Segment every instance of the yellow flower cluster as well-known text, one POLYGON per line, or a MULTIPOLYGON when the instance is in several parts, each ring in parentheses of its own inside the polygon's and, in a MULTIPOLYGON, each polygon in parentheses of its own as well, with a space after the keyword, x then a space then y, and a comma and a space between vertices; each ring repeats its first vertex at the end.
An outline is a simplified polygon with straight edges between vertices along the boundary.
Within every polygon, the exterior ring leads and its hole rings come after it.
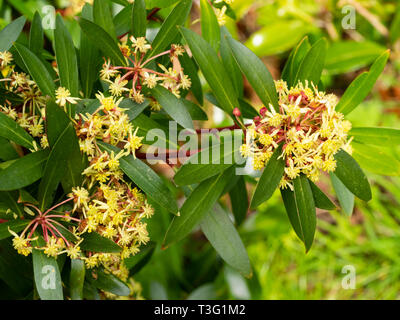
POLYGON ((143 103, 145 98, 142 92, 143 85, 148 89, 152 89, 158 84, 169 90, 179 98, 181 90, 189 89, 191 85, 191 81, 188 76, 184 74, 178 57, 184 53, 183 47, 179 45, 172 45, 170 50, 163 52, 145 60, 147 53, 151 50, 151 46, 144 37, 126 37, 122 38, 119 47, 127 62, 128 67, 120 66, 113 66, 109 60, 104 63, 100 74, 100 78, 109 84, 109 92, 114 96, 119 97, 125 94, 138 103, 143 103), (152 60, 168 54, 173 67, 166 67, 160 64, 158 66, 160 71, 153 70, 146 67, 152 60))
POLYGON ((214 11, 216 15, 219 25, 222 26, 226 24, 226 12, 228 8, 225 4, 231 4, 235 1, 233 0, 215 0, 214 3, 214 4, 218 4, 222 3, 223 4, 221 8, 215 8, 214 6, 214 11))
POLYGON ((338 100, 335 95, 318 91, 315 86, 309 87, 308 82, 304 84, 300 83, 295 87, 288 88, 286 82, 281 80, 275 82, 276 88, 279 95, 279 113, 270 104, 268 109, 264 107, 260 111, 260 117, 256 117, 246 132, 246 143, 240 147, 242 156, 253 158, 253 169, 258 170, 263 169, 275 150, 282 144, 282 153, 279 157, 285 160, 285 172, 280 184, 281 188, 292 187, 291 181, 301 174, 305 174, 309 179, 315 182, 319 179, 320 171, 331 172, 336 169, 336 162, 333 156, 342 148, 351 153, 351 139, 347 141, 348 133, 351 128, 351 123, 344 119, 344 115, 334 110, 338 100))

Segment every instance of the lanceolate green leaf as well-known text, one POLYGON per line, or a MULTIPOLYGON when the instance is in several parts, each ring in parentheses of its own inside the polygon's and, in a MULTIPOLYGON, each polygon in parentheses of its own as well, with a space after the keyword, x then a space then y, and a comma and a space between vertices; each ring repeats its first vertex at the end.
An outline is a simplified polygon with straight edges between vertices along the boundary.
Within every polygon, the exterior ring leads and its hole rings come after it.
POLYGON ((278 108, 278 100, 273 79, 269 71, 264 64, 252 51, 242 44, 231 37, 226 37, 229 43, 235 58, 242 71, 250 83, 265 106, 272 104, 274 108, 278 108))
POLYGON ((176 242, 182 239, 190 233, 193 229, 205 216, 211 209, 220 196, 226 185, 232 177, 232 170, 227 170, 202 182, 196 187, 187 199, 180 210, 180 216, 174 218, 169 228, 165 237, 163 246, 167 247, 176 242))
POLYGON ((316 211, 312 191, 309 183, 307 179, 303 174, 293 181, 294 191, 291 191, 289 188, 281 190, 282 196, 288 216, 294 230, 300 239, 304 242, 306 250, 307 252, 311 247, 313 242, 316 226, 316 211))
POLYGON ((25 24, 26 18, 22 16, 12 22, 8 25, 2 30, 0 32, 0 52, 7 51, 11 48, 13 44, 18 38, 25 24))
POLYGON ((18 144, 26 148, 33 148, 33 138, 15 121, 4 113, 0 113, 0 137, 13 141, 18 144))
POLYGON ((27 155, 19 159, 14 162, 6 169, 0 171, 0 191, 6 191, 19 189, 27 186, 35 182, 41 178, 43 174, 43 168, 49 154, 49 150, 45 149, 47 150, 38 151, 27 155))
POLYGON ((239 176, 235 184, 229 192, 230 200, 231 202, 232 212, 235 218, 236 225, 241 225, 245 219, 248 211, 249 203, 246 185, 245 181, 244 176, 239 176))
POLYGON ((29 37, 29 49, 40 58, 44 45, 44 37, 42 25, 42 20, 38 12, 36 11, 32 21, 31 26, 29 37))
POLYGON ((220 40, 220 29, 217 18, 215 14, 214 9, 210 3, 206 0, 200 0, 201 10, 201 25, 202 37, 209 42, 212 47, 218 52, 220 40))
POLYGON ((0 144, 2 147, 2 149, 0 149, 0 160, 5 161, 14 160, 12 159, 17 159, 19 156, 12 144, 11 142, 6 139, 2 137, 0 137, 0 144))
POLYGON ((373 145, 391 147, 396 145, 400 145, 400 129, 377 127, 358 127, 356 128, 352 128, 350 132, 349 131, 349 136, 353 136, 355 141, 370 145, 373 145))
POLYGON ((345 213, 349 216, 351 216, 354 208, 354 194, 350 192, 334 173, 330 173, 331 181, 341 207, 345 213))
POLYGON ((54 45, 57 64, 59 72, 60 80, 60 86, 67 88, 70 92, 73 97, 78 97, 79 87, 78 68, 76 55, 75 48, 70 35, 67 29, 64 24, 62 16, 58 14, 56 18, 56 28, 54 32, 54 45))
POLYGON ((238 154, 240 146, 235 147, 235 146, 218 143, 191 156, 183 166, 179 169, 174 178, 175 183, 179 185, 187 185, 197 183, 216 175, 232 166, 235 160, 235 154, 238 154))
POLYGON ((293 82, 293 85, 295 85, 300 81, 304 83, 307 80, 315 85, 319 83, 323 68, 324 68, 325 60, 327 49, 327 43, 326 39, 322 38, 312 45, 310 49, 305 56, 295 74, 293 82))
MULTIPOLYGON (((11 213, 14 213, 21 217, 23 216, 23 208, 22 204, 18 203, 19 198, 18 200, 19 195, 18 191, 0 191, 0 201, 1 203, 6 205, 7 207, 7 211, 9 208, 12 212, 11 213)), ((13 215, 12 214, 9 216, 13 217, 13 215)))
MULTIPOLYGON (((99 50, 90 42, 85 33, 81 29, 81 35, 79 55, 80 78, 81 82, 82 90, 85 97, 90 98, 94 84, 98 78, 99 72, 99 67, 101 63, 100 54, 99 50)), ((82 17, 91 21, 92 19, 92 8, 88 3, 82 8, 82 17)))
POLYGON ((8 228, 12 231, 16 233, 18 233, 24 229, 31 221, 32 220, 22 219, 18 219, 14 220, 11 220, 7 222, 1 223, 0 224, 0 240, 2 240, 12 236, 13 235, 9 232, 8 228))
POLYGON ((186 52, 180 57, 180 61, 184 70, 185 74, 188 75, 191 80, 192 83, 191 88, 191 92, 192 92, 194 96, 200 104, 201 105, 203 105, 204 101, 204 99, 202 85, 199 78, 198 72, 198 68, 194 61, 190 58, 186 52))
POLYGON ((95 287, 108 292, 121 296, 127 296, 130 294, 130 290, 128 286, 123 282, 115 276, 113 274, 104 272, 104 271, 99 269, 97 272, 97 279, 93 281, 92 282, 92 283, 95 287))
POLYGON ((390 54, 389 50, 387 50, 378 57, 370 68, 369 72, 365 72, 359 75, 350 85, 346 90, 336 107, 337 111, 342 113, 345 115, 349 113, 357 107, 367 96, 373 87, 380 74, 381 74, 385 66, 390 54))
POLYGON ((146 35, 147 16, 145 0, 139 0, 135 1, 132 8, 131 31, 133 36, 136 37, 145 37, 146 35))
POLYGON ((129 271, 129 275, 132 276, 141 270, 150 260, 154 252, 156 247, 156 243, 151 241, 150 242, 140 248, 140 252, 126 259, 124 259, 124 263, 126 267, 129 271))
POLYGON ((339 152, 335 154, 335 159, 337 162, 337 167, 335 171, 335 174, 348 189, 355 195, 359 198, 365 201, 371 200, 372 196, 370 186, 367 178, 357 163, 348 153, 341 149, 339 152))
POLYGON ((254 208, 258 207, 260 204, 268 200, 273 194, 277 187, 278 187, 284 172, 285 164, 283 158, 278 159, 282 152, 282 148, 278 148, 267 163, 265 168, 258 182, 254 193, 251 202, 251 207, 254 208))
POLYGON ((311 187, 315 204, 316 207, 322 209, 328 210, 332 210, 336 208, 335 204, 325 195, 323 191, 318 188, 313 182, 309 180, 310 187, 311 187))
POLYGON ((241 239, 226 211, 218 204, 215 204, 213 208, 205 215, 200 224, 201 229, 214 248, 224 261, 243 275, 247 277, 251 276, 252 272, 248 255, 241 239))
MULTIPOLYGON (((171 212, 175 214, 179 211, 171 192, 160 177, 148 166, 140 160, 131 156, 127 156, 120 159, 120 168, 139 188, 157 203, 171 212)), ((102 142, 97 142, 101 148, 109 153, 113 151, 117 153, 121 150, 117 148, 102 142)))
POLYGON ((169 91, 163 87, 157 86, 150 91, 154 97, 160 104, 163 108, 174 120, 185 128, 193 129, 193 122, 188 111, 187 110, 185 104, 179 99, 175 96, 169 91))
POLYGON ((93 7, 93 14, 94 22, 101 27, 113 38, 117 37, 116 36, 115 28, 113 23, 112 12, 110 6, 109 0, 94 0, 93 7))
POLYGON ((48 95, 54 98, 55 96, 55 86, 52 78, 48 71, 39 58, 27 48, 19 43, 15 43, 14 46, 16 49, 23 62, 33 79, 37 84, 39 88, 43 94, 48 95))
POLYGON ((114 39, 103 29, 99 26, 92 22, 86 19, 81 18, 79 23, 83 31, 89 40, 94 45, 101 51, 102 51, 106 58, 110 58, 115 65, 125 66, 126 62, 121 52, 115 39, 114 39))
POLYGON ((148 57, 154 56, 160 53, 168 47, 174 39, 178 36, 179 32, 177 26, 183 25, 187 18, 189 14, 192 4, 192 0, 181 0, 175 7, 168 16, 162 25, 160 29, 152 43, 152 50, 148 57))
POLYGON ((191 30, 185 28, 181 28, 181 33, 188 44, 196 61, 200 68, 203 74, 213 91, 218 101, 221 108, 231 115, 234 108, 238 107, 238 96, 234 89, 233 85, 225 69, 213 48, 202 38, 191 30))
POLYGON ((70 296, 72 300, 82 300, 83 298, 83 289, 85 277, 85 264, 83 260, 79 259, 71 259, 71 270, 69 284, 70 292, 70 296))
POLYGON ((43 177, 39 186, 38 197, 42 212, 52 204, 53 197, 58 185, 65 174, 68 160, 71 155, 73 145, 71 139, 74 133, 74 129, 71 123, 64 130, 54 145, 51 151, 44 170, 43 177))
POLYGON ((48 257, 44 252, 39 250, 33 249, 32 254, 34 274, 35 285, 40 298, 43 300, 63 300, 63 294, 61 278, 59 268, 56 260, 52 257, 48 257))
POLYGON ((107 238, 106 238, 95 232, 90 232, 92 233, 86 233, 82 236, 83 240, 80 246, 81 249, 87 251, 95 252, 110 253, 116 253, 121 252, 122 248, 113 241, 107 238))

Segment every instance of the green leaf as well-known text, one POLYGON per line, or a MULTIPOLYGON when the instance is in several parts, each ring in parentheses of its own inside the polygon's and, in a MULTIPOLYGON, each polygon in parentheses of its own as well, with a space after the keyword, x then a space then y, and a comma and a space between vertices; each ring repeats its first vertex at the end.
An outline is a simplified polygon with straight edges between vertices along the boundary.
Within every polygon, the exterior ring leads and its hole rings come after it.
POLYGON ((240 68, 259 97, 264 105, 267 106, 271 103, 276 110, 278 107, 278 100, 275 85, 272 77, 269 71, 263 62, 250 50, 245 46, 231 37, 227 37, 228 42, 232 50, 234 56, 240 68))
POLYGON ((0 144, 2 147, 0 150, 0 159, 4 161, 7 161, 16 159, 19 157, 18 154, 12 144, 6 139, 2 137, 0 137, 0 144))
POLYGON ((244 88, 243 81, 243 76, 241 71, 233 55, 232 51, 228 42, 227 38, 232 37, 228 30, 224 25, 221 29, 221 34, 220 36, 221 40, 220 49, 221 59, 224 66, 227 72, 231 75, 232 83, 236 92, 237 92, 239 97, 243 97, 243 92, 244 88))
POLYGON ((336 107, 336 111, 343 113, 345 115, 349 113, 357 107, 367 96, 369 92, 370 92, 379 76, 383 71, 390 54, 389 50, 387 50, 378 57, 370 68, 369 72, 365 72, 359 75, 350 85, 346 90, 336 107))
POLYGON ((60 80, 60 86, 67 88, 70 92, 72 97, 78 97, 79 89, 79 85, 78 68, 76 55, 75 48, 70 35, 67 29, 64 24, 63 19, 59 13, 56 18, 56 28, 54 32, 54 46, 57 64, 59 72, 60 80))
POLYGON ((203 74, 213 91, 218 101, 221 108, 231 115, 234 108, 238 106, 237 94, 229 77, 225 69, 213 48, 202 38, 191 30, 185 28, 181 28, 181 33, 188 44, 195 59, 203 74))
POLYGON ((111 10, 109 0, 94 0, 93 5, 93 15, 94 23, 96 24, 106 31, 112 38, 116 37, 115 27, 113 23, 112 11, 111 10))
POLYGON ((168 47, 174 39, 178 36, 179 32, 176 27, 184 24, 189 14, 192 4, 192 0, 182 0, 177 4, 165 20, 155 38, 152 43, 152 49, 148 57, 149 58, 154 56, 160 53, 168 47))
POLYGON ((129 4, 113 17, 113 22, 115 26, 115 29, 117 37, 127 34, 129 31, 132 35, 131 31, 132 19, 132 9, 133 5, 129 4))
POLYGON ((123 282, 115 276, 109 273, 104 272, 104 271, 99 269, 97 272, 97 279, 90 282, 97 288, 120 296, 127 296, 130 294, 130 290, 128 286, 123 282))
POLYGON ((90 232, 92 233, 86 233, 82 236, 84 239, 80 245, 80 247, 82 250, 94 252, 111 253, 116 253, 121 252, 122 248, 117 244, 113 241, 107 238, 106 238, 95 232, 90 232))
POLYGON ((341 207, 345 213, 349 216, 351 216, 353 211, 354 205, 354 196, 346 187, 337 177, 334 173, 330 173, 331 180, 332 184, 337 196, 341 207))
POLYGON ((190 116, 193 120, 198 120, 207 121, 208 119, 208 117, 204 110, 199 106, 191 101, 185 99, 181 99, 181 100, 184 104, 190 116))
MULTIPOLYGON (((100 53, 98 49, 90 42, 85 33, 81 29, 81 33, 80 48, 79 55, 80 77, 82 89, 85 97, 90 97, 93 89, 94 84, 98 78, 99 72, 99 67, 101 64, 100 53)), ((92 20, 92 7, 87 3, 82 10, 82 17, 89 20, 92 20)))
POLYGON ((213 8, 210 3, 206 0, 200 0, 201 14, 201 26, 202 36, 218 53, 219 47, 220 39, 220 29, 218 21, 213 8))
POLYGON ((61 278, 59 268, 56 260, 51 257, 47 257, 44 252, 33 248, 32 253, 34 276, 37 291, 41 300, 63 300, 63 294, 61 278))
POLYGON ((399 39, 400 35, 400 7, 397 3, 397 10, 395 15, 392 21, 390 28, 390 39, 393 44, 399 39))
POLYGON ((73 146, 71 138, 76 133, 71 123, 64 130, 54 145, 51 151, 45 166, 43 176, 39 186, 38 197, 41 211, 43 211, 51 205, 53 200, 54 194, 66 171, 68 160, 73 150, 73 146))
POLYGON ((294 80, 295 74, 307 53, 311 47, 307 36, 302 39, 302 40, 292 51, 287 62, 286 63, 282 73, 282 79, 287 81, 289 87, 294 86, 294 80))
POLYGON ((205 235, 217 252, 226 263, 238 271, 243 275, 247 277, 251 277, 252 272, 248 255, 241 239, 226 211, 217 203, 213 208, 213 209, 207 212, 200 224, 202 230, 205 235))
POLYGON ((19 195, 18 191, 14 191, 10 192, 6 191, 1 191, 0 194, 0 202, 6 205, 7 209, 11 209, 13 213, 17 214, 21 217, 23 217, 23 207, 19 202, 18 204, 19 197, 19 195))
POLYGON ((281 193, 288 216, 293 228, 297 235, 305 244, 306 252, 311 248, 313 242, 316 226, 316 211, 312 191, 307 178, 303 174, 293 181, 294 191, 291 191, 289 188, 281 190, 281 193))
POLYGON ((69 281, 70 295, 71 299, 74 300, 82 300, 83 298, 83 289, 85 277, 85 264, 83 260, 79 259, 71 259, 71 269, 69 281))
POLYGON ((11 48, 13 44, 18 38, 25 24, 26 18, 22 16, 21 16, 9 24, 3 29, 0 32, 0 52, 8 51, 11 48))
POLYGON ((375 173, 380 175, 395 176, 400 176, 400 161, 396 158, 392 148, 386 148, 369 145, 353 142, 352 144, 353 152, 352 156, 360 165, 364 169, 372 173, 375 173))
POLYGON ((370 145, 373 145, 391 147, 396 145, 400 145, 400 129, 389 128, 377 127, 358 127, 356 128, 352 128, 350 132, 349 131, 349 136, 353 136, 355 141, 370 145))
POLYGON ((165 8, 171 6, 176 3, 180 1, 181 0, 146 0, 146 7, 147 9, 158 8, 165 8))
POLYGON ((1 223, 0 224, 0 240, 2 240, 12 236, 12 235, 8 230, 8 228, 16 233, 17 233, 23 230, 31 221, 32 220, 22 219, 17 219, 15 220, 11 220, 7 222, 1 223))
POLYGON ((204 101, 203 91, 202 86, 198 73, 198 68, 195 62, 190 58, 186 52, 179 59, 181 63, 183 69, 186 75, 188 75, 191 80, 192 84, 191 87, 191 91, 196 99, 200 104, 201 105, 203 105, 204 101))
POLYGON ((365 66, 372 62, 384 51, 384 47, 373 42, 367 41, 340 41, 338 42, 334 42, 329 48, 326 58, 326 63, 325 68, 331 74, 338 74, 353 71, 365 66))
POLYGON ((151 89, 152 96, 158 101, 163 108, 174 120, 185 128, 193 129, 193 122, 188 111, 187 110, 184 103, 173 94, 165 88, 160 86, 156 86, 155 88, 151 89))
POLYGON ((31 25, 29 37, 29 49, 40 58, 42 52, 44 47, 44 37, 42 25, 42 20, 38 11, 36 11, 33 18, 31 25))
POLYGON ((248 211, 249 203, 246 185, 244 177, 240 176, 237 181, 233 187, 229 192, 230 200, 233 214, 235 218, 236 225, 240 226, 245 219, 248 211))
POLYGON ((282 148, 280 146, 274 153, 270 159, 267 163, 255 189, 251 202, 251 208, 256 208, 261 204, 266 201, 271 197, 278 186, 282 178, 284 171, 285 165, 284 158, 278 159, 282 152, 282 148))
POLYGON ((226 185, 232 177, 232 170, 227 170, 202 182, 197 186, 187 199, 180 210, 180 216, 174 218, 168 229, 165 237, 163 246, 167 247, 176 242, 182 239, 190 233, 193 229, 205 216, 211 209, 220 196, 226 185))
POLYGON ((26 67, 33 79, 37 84, 39 88, 43 94, 51 96, 53 98, 55 98, 55 86, 52 78, 48 71, 40 59, 32 52, 24 46, 18 43, 14 43, 14 46, 26 67))
POLYGON ((10 140, 28 149, 33 148, 33 138, 15 121, 4 113, 0 113, 0 137, 10 140))
POLYGON ((50 151, 46 149, 29 154, 19 159, 14 162, 5 170, 0 171, 0 191, 6 191, 19 189, 27 186, 35 182, 41 178, 43 174, 43 166, 47 159, 50 151))
POLYGON ((370 186, 367 178, 356 161, 346 152, 343 150, 341 150, 334 156, 337 163, 337 167, 335 171, 335 174, 348 189, 355 195, 359 198, 365 201, 371 200, 372 196, 370 186))
POLYGON ((293 82, 293 85, 296 85, 299 81, 303 83, 307 80, 315 85, 319 83, 323 68, 324 68, 327 49, 327 42, 325 38, 322 38, 312 45, 310 49, 305 56, 295 74, 293 82))
POLYGON ((82 29, 86 36, 92 44, 98 48, 106 57, 111 59, 115 65, 126 66, 126 62, 124 57, 121 52, 115 39, 114 39, 103 29, 99 26, 92 22, 87 19, 81 18, 79 22, 82 29))
MULTIPOLYGON (((131 156, 127 156, 120 159, 120 169, 149 197, 157 203, 171 212, 175 214, 178 212, 178 207, 171 192, 160 177, 148 166, 142 161, 131 156)), ((98 142, 99 147, 109 153, 113 152, 117 153, 121 150, 117 148, 102 142, 98 142)))
POLYGON ((156 247, 156 243, 151 241, 150 242, 145 245, 146 246, 141 247, 139 252, 133 256, 130 257, 126 259, 124 259, 124 263, 126 267, 129 271, 129 276, 132 276, 140 271, 150 260, 154 252, 156 247))
POLYGON ((177 185, 188 185, 200 182, 216 175, 224 171, 233 166, 235 158, 235 154, 238 155, 239 153, 240 146, 233 147, 231 144, 217 143, 193 155, 182 165, 174 176, 174 180, 177 185))
POLYGON ((313 182, 309 180, 309 183, 312 190, 314 202, 316 207, 322 209, 328 210, 332 210, 336 208, 335 204, 326 196, 324 192, 319 189, 313 182))
POLYGON ((118 105, 122 108, 127 109, 125 112, 128 116, 130 121, 131 121, 137 117, 149 106, 150 102, 148 99, 144 99, 146 100, 141 104, 139 104, 128 98, 121 101, 122 102, 118 105))
POLYGON ((134 2, 132 9, 131 30, 132 34, 135 38, 140 37, 145 37, 146 35, 147 18, 146 5, 145 0, 138 0, 134 2))

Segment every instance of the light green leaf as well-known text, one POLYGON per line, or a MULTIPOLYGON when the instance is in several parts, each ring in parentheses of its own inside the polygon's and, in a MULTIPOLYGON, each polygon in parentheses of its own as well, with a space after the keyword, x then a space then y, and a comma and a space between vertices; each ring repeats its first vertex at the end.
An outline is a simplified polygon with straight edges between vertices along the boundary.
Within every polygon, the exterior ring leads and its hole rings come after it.
POLYGON ((132 34, 135 38, 140 37, 145 37, 146 35, 147 18, 146 5, 145 0, 139 0, 135 1, 132 8, 131 29, 132 34))
POLYGON ((79 259, 71 259, 71 269, 69 283, 70 292, 70 296, 72 300, 82 300, 83 298, 83 289, 85 277, 85 264, 83 260, 79 259))
POLYGON ((396 145, 400 145, 400 129, 389 128, 377 127, 358 127, 356 128, 352 128, 350 132, 349 131, 349 136, 353 136, 355 141, 370 145, 375 145, 380 146, 391 147, 396 145))
POLYGON ((350 192, 334 173, 330 173, 330 174, 332 185, 335 191, 341 207, 345 213, 349 216, 351 216, 353 211, 354 205, 354 194, 350 192))
POLYGON ((0 32, 0 52, 8 51, 12 46, 13 44, 18 38, 20 34, 21 33, 26 21, 25 17, 21 16, 9 24, 3 29, 0 32))
POLYGON ((218 21, 213 8, 211 4, 206 0, 200 0, 201 14, 201 26, 202 36, 205 40, 209 42, 212 47, 218 52, 219 48, 220 38, 220 29, 218 21))

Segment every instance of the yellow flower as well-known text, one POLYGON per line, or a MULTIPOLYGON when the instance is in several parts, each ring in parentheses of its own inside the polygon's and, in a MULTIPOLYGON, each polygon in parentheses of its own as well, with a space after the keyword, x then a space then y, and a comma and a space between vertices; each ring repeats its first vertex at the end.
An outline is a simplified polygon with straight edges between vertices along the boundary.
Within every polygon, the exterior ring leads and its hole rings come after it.
POLYGON ((69 90, 63 87, 59 87, 56 91, 56 103, 61 106, 65 106, 67 102, 72 104, 76 104, 78 99, 79 100, 81 99, 76 97, 71 97, 71 94, 69 90))

